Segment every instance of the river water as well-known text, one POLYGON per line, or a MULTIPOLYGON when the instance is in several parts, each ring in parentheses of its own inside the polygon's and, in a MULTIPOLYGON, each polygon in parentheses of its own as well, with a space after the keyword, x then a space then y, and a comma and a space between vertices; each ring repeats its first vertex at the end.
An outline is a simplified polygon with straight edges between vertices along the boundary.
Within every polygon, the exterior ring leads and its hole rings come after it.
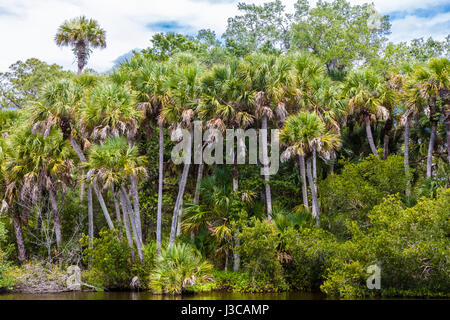
POLYGON ((168 296, 154 295, 149 292, 65 292, 63 293, 35 294, 19 293, 8 293, 0 294, 0 300, 320 300, 329 299, 323 293, 300 292, 272 293, 242 293, 220 292, 215 292, 201 293, 189 295, 177 296, 168 296))

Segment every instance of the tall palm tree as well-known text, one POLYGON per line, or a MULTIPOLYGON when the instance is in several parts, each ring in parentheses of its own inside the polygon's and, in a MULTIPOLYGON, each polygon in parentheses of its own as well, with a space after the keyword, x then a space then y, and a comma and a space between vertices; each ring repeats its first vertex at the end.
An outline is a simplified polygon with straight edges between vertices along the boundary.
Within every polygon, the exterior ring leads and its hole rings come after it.
POLYGON ((346 79, 344 87, 344 93, 349 100, 349 114, 358 113, 366 129, 367 137, 371 151, 376 156, 378 156, 372 133, 371 122, 376 121, 378 117, 385 121, 389 114, 386 108, 382 106, 381 95, 385 89, 380 78, 376 74, 373 70, 366 69, 352 71, 346 79))
MULTIPOLYGON (((136 108, 136 100, 135 95, 127 86, 107 83, 103 83, 90 90, 88 100, 81 109, 81 128, 85 135, 92 137, 93 141, 102 141, 111 136, 125 135, 131 148, 134 143, 134 138, 138 129, 138 125, 143 113, 136 108)), ((131 190, 133 201, 133 218, 136 224, 139 238, 142 243, 142 233, 138 190, 137 177, 131 176, 131 190)))
POLYGON ((96 20, 86 18, 84 15, 70 20, 66 20, 63 24, 59 26, 55 39, 58 46, 70 46, 77 60, 78 68, 78 75, 80 75, 87 64, 88 60, 93 48, 106 48, 106 32, 101 28, 96 20))
POLYGON ((189 152, 185 157, 185 161, 179 183, 179 188, 173 212, 171 231, 169 241, 169 247, 173 245, 177 232, 177 228, 181 219, 183 197, 185 191, 191 160, 191 154, 193 142, 193 135, 195 111, 196 107, 199 103, 200 87, 200 70, 192 56, 186 55, 181 55, 172 59, 172 72, 166 84, 170 95, 170 102, 164 106, 161 112, 162 119, 172 124, 172 128, 176 134, 178 129, 185 128, 189 129, 190 135, 187 147, 189 152))
POLYGON ((129 244, 131 233, 129 229, 129 224, 131 224, 134 240, 139 258, 142 264, 144 260, 142 249, 142 241, 134 215, 132 205, 128 195, 127 185, 131 185, 131 181, 133 177, 143 178, 147 175, 146 164, 146 157, 140 156, 136 146, 130 146, 125 138, 120 137, 109 137, 101 144, 97 144, 92 146, 89 151, 89 161, 86 166, 94 173, 88 177, 104 184, 105 187, 118 186, 123 215, 123 220, 129 244))
MULTIPOLYGON (((417 81, 420 93, 427 103, 428 107, 429 117, 431 125, 431 131, 427 159, 427 177, 432 177, 432 171, 433 153, 437 132, 437 127, 441 113, 445 113, 445 118, 447 141, 450 134, 449 106, 450 70, 450 60, 443 58, 435 58, 430 60, 426 67, 418 67, 414 75, 415 81, 417 81)), ((449 161, 450 163, 450 146, 448 146, 449 161)))
POLYGON ((284 126, 280 133, 280 141, 289 146, 294 154, 304 154, 306 159, 307 174, 309 183, 312 201, 312 212, 317 224, 319 224, 320 206, 319 206, 316 181, 313 177, 312 166, 312 160, 314 149, 321 151, 322 148, 329 151, 338 146, 339 142, 339 137, 331 132, 327 132, 325 125, 315 113, 305 112, 301 112, 290 116, 285 121, 284 126))
POLYGON ((162 226, 162 210, 163 192, 164 170, 164 118, 160 116, 163 107, 169 103, 170 99, 166 86, 167 76, 169 69, 167 65, 163 63, 158 63, 145 61, 139 69, 138 73, 136 86, 139 93, 138 97, 139 101, 138 106, 145 110, 146 118, 157 122, 159 131, 159 168, 157 218, 157 228, 156 233, 157 253, 161 253, 162 226))
POLYGON ((255 54, 247 58, 247 70, 246 79, 251 89, 255 92, 254 97, 255 115, 261 122, 261 135, 262 161, 264 169, 265 187, 265 191, 268 217, 271 218, 272 210, 272 201, 270 185, 268 150, 267 130, 268 126, 268 121, 277 115, 286 116, 285 104, 290 86, 292 82, 291 73, 291 66, 288 60, 283 57, 278 57, 267 55, 255 54))
MULTIPOLYGON (((31 124, 35 133, 39 130, 44 133, 44 137, 48 136, 53 125, 57 125, 62 132, 63 139, 68 140, 79 159, 82 163, 87 161, 82 149, 76 140, 74 136, 79 135, 77 118, 79 118, 80 105, 84 94, 84 88, 67 79, 63 79, 55 82, 51 82, 43 88, 43 93, 40 101, 29 106, 28 111, 29 116, 28 120, 31 124)), ((114 227, 101 191, 95 182, 92 186, 99 202, 108 225, 110 229, 114 229, 114 227)))

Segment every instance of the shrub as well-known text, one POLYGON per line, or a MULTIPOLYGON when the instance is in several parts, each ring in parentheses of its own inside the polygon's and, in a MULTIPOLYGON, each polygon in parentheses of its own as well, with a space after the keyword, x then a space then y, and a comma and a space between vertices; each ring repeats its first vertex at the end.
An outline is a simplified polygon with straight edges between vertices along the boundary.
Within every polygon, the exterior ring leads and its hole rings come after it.
POLYGON ((450 242, 449 238, 450 190, 442 191, 436 199, 421 198, 413 208, 404 208, 403 204, 398 197, 390 196, 381 204, 375 207, 369 215, 371 226, 367 233, 355 223, 348 224, 352 234, 352 239, 341 244, 337 253, 329 265, 322 288, 325 293, 344 296, 364 296, 374 294, 367 289, 365 280, 368 276, 366 270, 369 265, 376 264, 381 267, 381 290, 377 294, 388 295, 438 296, 450 294, 450 285, 448 278, 450 273, 449 254, 450 242))
POLYGON ((263 288, 267 285, 271 287, 272 285, 276 286, 285 287, 285 282, 283 276, 282 268, 279 259, 277 250, 280 243, 274 224, 271 221, 254 219, 253 226, 244 226, 239 234, 240 244, 238 250, 244 268, 251 276, 252 281, 264 284, 263 288))
POLYGON ((212 265, 207 262, 203 258, 194 248, 186 244, 176 244, 162 251, 160 255, 156 258, 155 267, 150 277, 150 287, 155 293, 174 294, 180 294, 184 291, 194 291, 202 284, 213 281, 211 274, 212 265))
POLYGON ((303 229, 298 232, 292 228, 285 231, 282 235, 283 248, 286 254, 283 265, 288 283, 296 289, 319 289, 324 279, 324 275, 328 262, 336 252, 338 244, 336 238, 330 233, 324 230, 313 227, 303 229))
POLYGON ((348 236, 348 231, 346 228, 346 221, 351 220, 358 221, 359 225, 367 225, 369 221, 368 214, 373 207, 382 202, 386 196, 398 194, 404 195, 406 189, 408 178, 405 173, 403 159, 401 156, 393 155, 384 160, 382 160, 372 155, 357 164, 343 161, 344 167, 340 173, 331 175, 321 183, 319 190, 323 213, 321 217, 322 225, 328 227, 334 233, 344 238, 348 236))
POLYGON ((0 289, 3 288, 10 288, 13 284, 14 282, 12 278, 7 275, 7 271, 10 266, 10 264, 7 260, 8 254, 10 250, 10 247, 6 247, 5 245, 6 239, 6 231, 4 226, 0 221, 0 289))
POLYGON ((85 282, 99 287, 116 288, 127 288, 129 285, 133 276, 130 272, 132 265, 130 254, 130 250, 125 239, 120 239, 118 230, 109 230, 103 229, 99 234, 99 238, 94 238, 94 244, 93 248, 88 248, 89 239, 86 235, 80 240, 84 248, 84 256, 83 260, 85 264, 90 266, 90 270, 84 273, 85 282))

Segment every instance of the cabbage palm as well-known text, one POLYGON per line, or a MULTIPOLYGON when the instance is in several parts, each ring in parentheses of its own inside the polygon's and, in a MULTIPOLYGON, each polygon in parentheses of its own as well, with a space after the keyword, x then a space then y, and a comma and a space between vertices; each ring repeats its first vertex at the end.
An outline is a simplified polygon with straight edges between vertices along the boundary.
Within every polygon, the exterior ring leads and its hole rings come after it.
MULTIPOLYGON (((103 83, 90 90, 87 102, 81 109, 81 115, 82 129, 86 134, 90 134, 93 141, 102 141, 111 136, 125 135, 128 139, 128 143, 132 146, 134 142, 134 138, 138 129, 138 125, 139 121, 142 117, 142 112, 136 108, 136 103, 135 94, 125 86, 116 84, 103 83)), ((132 218, 135 220, 138 232, 138 235, 142 243, 142 231, 141 227, 137 177, 131 175, 131 190, 133 201, 133 214, 132 218)))
POLYGON ((164 170, 164 118, 160 116, 163 107, 168 104, 170 100, 168 92, 166 88, 167 75, 169 71, 167 64, 150 62, 145 61, 140 67, 137 77, 137 82, 136 86, 139 92, 138 101, 139 101, 138 106, 144 109, 147 116, 146 117, 158 122, 159 134, 159 171, 158 194, 157 217, 157 226, 156 235, 157 251, 159 255, 161 249, 162 229, 162 210, 163 192, 164 170))
POLYGON ((70 20, 66 20, 63 24, 59 26, 55 39, 58 46, 70 46, 77 60, 78 68, 78 74, 79 76, 86 65, 93 48, 106 48, 106 32, 101 28, 96 20, 86 18, 84 15, 70 20))
POLYGON ((382 106, 382 101, 381 97, 384 89, 381 79, 371 69, 363 69, 361 70, 356 70, 350 73, 345 82, 344 89, 344 93, 349 100, 349 114, 358 113, 365 126, 367 137, 371 151, 376 156, 378 156, 371 129, 371 121, 376 121, 378 117, 384 120, 388 118, 388 112, 386 108, 382 106))
MULTIPOLYGON (((29 120, 31 123, 34 132, 40 131, 44 133, 44 137, 48 136, 53 125, 57 125, 62 132, 63 138, 68 140, 81 162, 86 162, 86 158, 80 146, 74 137, 77 133, 77 121, 79 114, 81 101, 83 97, 84 93, 83 87, 65 79, 50 83, 43 88, 42 100, 32 105, 28 108, 29 120)), ((111 219, 103 197, 98 185, 94 183, 92 187, 98 199, 109 228, 114 230, 114 226, 111 219)))
POLYGON ((292 80, 291 75, 291 66, 288 60, 283 57, 278 57, 259 54, 251 55, 247 60, 247 70, 246 79, 249 86, 255 93, 254 95, 255 117, 261 121, 262 160, 264 168, 265 186, 267 209, 267 214, 270 219, 272 211, 272 201, 270 185, 270 176, 268 173, 269 166, 267 132, 268 120, 272 119, 276 116, 284 118, 286 114, 285 105, 292 80))
POLYGON ((304 154, 306 159, 307 174, 309 182, 312 201, 312 210, 313 216, 316 220, 317 224, 319 223, 320 208, 318 200, 316 180, 313 178, 312 167, 312 158, 314 150, 322 151, 322 148, 328 152, 336 148, 339 143, 339 139, 335 134, 326 131, 325 125, 315 113, 301 112, 290 116, 285 121, 284 126, 280 133, 280 141, 289 146, 294 154, 304 154))
POLYGON ((136 146, 130 146, 124 137, 109 137, 101 144, 97 144, 92 146, 89 151, 89 161, 87 165, 90 170, 87 177, 97 182, 102 182, 107 188, 115 185, 119 187, 119 192, 123 214, 123 220, 129 243, 130 241, 129 234, 128 219, 131 224, 138 255, 141 262, 144 260, 142 249, 142 241, 136 221, 134 218, 133 210, 126 186, 130 183, 133 177, 145 177, 147 173, 146 166, 146 157, 140 156, 136 146))
MULTIPOLYGON (((441 113, 445 113, 445 119, 447 142, 450 140, 450 113, 449 109, 450 101, 449 95, 450 81, 450 61, 445 58, 435 58, 430 61, 426 67, 418 67, 414 75, 414 78, 417 82, 420 93, 428 105, 429 117, 431 125, 431 131, 427 159, 427 177, 432 177, 432 169, 433 153, 437 132, 437 126, 439 119, 441 113)), ((448 159, 450 164, 450 145, 448 143, 448 159)))
POLYGON ((194 60, 189 56, 180 56, 172 61, 172 72, 166 84, 170 95, 170 102, 162 108, 161 114, 161 118, 171 124, 174 133, 178 133, 178 129, 185 128, 189 129, 190 133, 190 137, 187 146, 188 152, 185 156, 183 171, 179 183, 179 189, 173 212, 171 231, 169 241, 169 246, 172 246, 175 240, 178 225, 181 220, 182 204, 184 194, 191 162, 191 156, 193 141, 193 122, 195 115, 195 109, 199 102, 200 88, 200 71, 194 60))

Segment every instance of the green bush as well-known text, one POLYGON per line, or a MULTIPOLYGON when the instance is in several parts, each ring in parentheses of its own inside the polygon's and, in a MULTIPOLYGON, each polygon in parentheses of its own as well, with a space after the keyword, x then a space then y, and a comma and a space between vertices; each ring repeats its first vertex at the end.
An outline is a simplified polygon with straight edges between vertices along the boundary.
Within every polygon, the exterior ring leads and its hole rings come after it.
POLYGON ((123 237, 120 240, 118 230, 109 230, 103 229, 99 234, 99 238, 94 238, 94 244, 93 248, 88 248, 89 239, 86 235, 80 240, 84 248, 84 255, 83 260, 86 265, 89 265, 90 270, 84 273, 84 282, 100 287, 115 288, 128 288, 133 276, 130 272, 133 266, 131 261, 130 250, 126 241, 123 237))
POLYGON ((252 282, 259 283, 264 283, 263 287, 278 287, 282 288, 286 287, 281 265, 279 261, 278 249, 280 242, 278 235, 272 222, 265 220, 261 221, 257 219, 253 219, 253 225, 243 227, 239 235, 240 243, 238 250, 244 270, 250 274, 252 282))
POLYGON ((327 263, 336 252, 338 244, 334 235, 322 229, 313 227, 303 229, 299 232, 291 228, 282 233, 282 240, 285 257, 283 264, 287 281, 293 288, 302 290, 319 289, 324 279, 324 274, 326 270, 327 263))
POLYGON ((375 293, 368 290, 366 286, 366 280, 368 276, 366 272, 368 266, 375 264, 381 267, 381 289, 377 294, 389 296, 398 295, 427 296, 450 295, 450 284, 448 280, 450 275, 450 266, 449 262, 450 252, 449 228, 450 208, 450 189, 441 192, 436 199, 422 198, 413 208, 406 208, 398 197, 390 196, 381 204, 375 207, 369 215, 371 226, 367 232, 355 223, 351 223, 348 227, 352 234, 352 239, 341 244, 336 255, 329 264, 322 289, 327 294, 346 296, 367 296, 375 293))
POLYGON ((275 283, 268 278, 268 276, 261 276, 257 278, 253 277, 249 271, 233 272, 228 271, 228 272, 216 270, 214 273, 214 278, 216 282, 216 288, 220 290, 224 290, 233 292, 252 293, 257 293, 278 292, 287 291, 289 288, 284 281, 277 283, 275 283))
POLYGON ((10 266, 10 264, 7 260, 8 254, 10 250, 10 247, 5 246, 6 238, 6 230, 3 224, 3 223, 0 222, 0 289, 3 288, 11 288, 14 282, 13 279, 9 276, 7 275, 7 271, 10 266))
POLYGON ((390 156, 386 160, 382 160, 372 155, 364 160, 356 164, 345 161, 340 162, 345 166, 340 173, 331 175, 321 183, 319 188, 321 207, 323 211, 321 218, 322 226, 326 226, 334 233, 343 237, 347 237, 346 221, 351 220, 358 221, 359 225, 363 226, 368 224, 368 214, 373 207, 382 202, 386 196, 398 194, 404 195, 409 177, 405 174, 403 157, 395 155, 390 156))
POLYGON ((162 251, 160 255, 156 258, 155 267, 150 277, 150 287, 154 293, 165 294, 180 294, 184 291, 196 291, 205 283, 212 282, 213 279, 211 275, 212 267, 194 248, 186 244, 176 244, 162 251))

